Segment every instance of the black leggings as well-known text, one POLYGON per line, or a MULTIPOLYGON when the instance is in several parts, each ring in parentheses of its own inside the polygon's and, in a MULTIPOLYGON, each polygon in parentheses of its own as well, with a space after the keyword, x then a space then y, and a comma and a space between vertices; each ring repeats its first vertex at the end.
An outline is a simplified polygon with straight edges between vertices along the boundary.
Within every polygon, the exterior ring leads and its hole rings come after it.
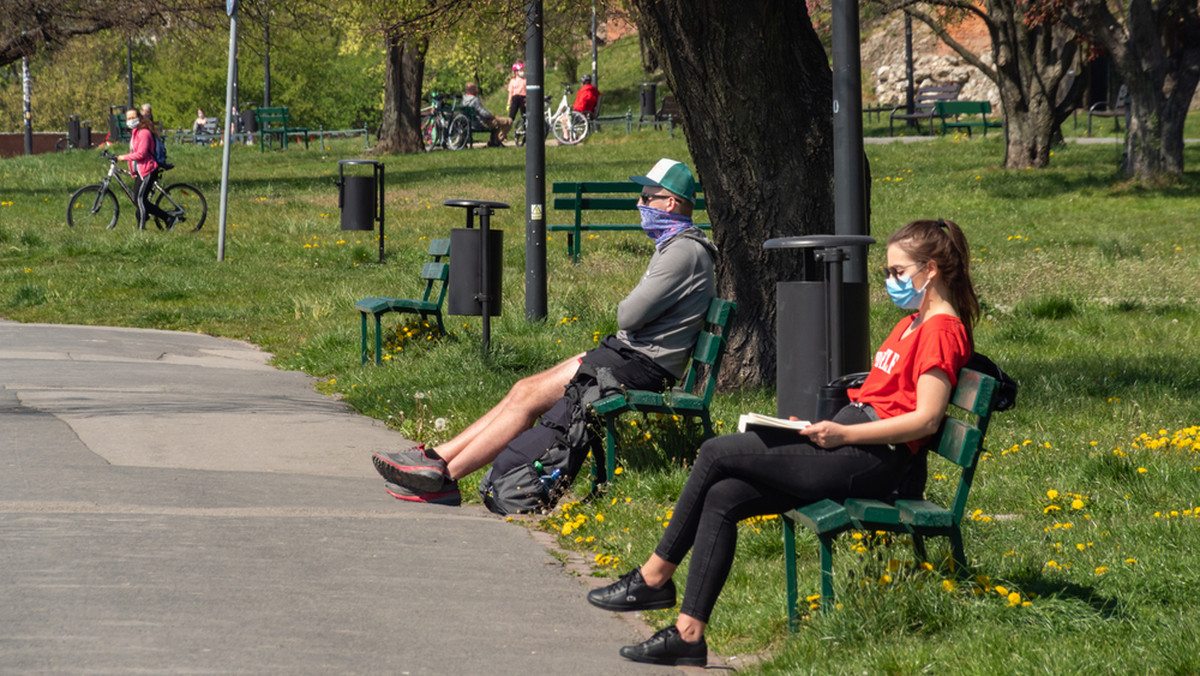
POLYGON ((170 222, 170 215, 164 210, 150 202, 152 186, 158 178, 161 173, 157 170, 144 177, 137 177, 135 183, 135 192, 138 215, 138 230, 144 230, 149 216, 153 215, 168 223, 170 222))
MULTIPOLYGON (((737 539, 737 522, 753 516, 775 514, 825 498, 842 499, 849 497, 880 498, 890 494, 911 460, 910 452, 903 445, 897 450, 881 445, 822 449, 791 430, 724 435, 704 442, 655 554, 673 564, 680 564, 689 549, 693 551, 681 612, 707 622, 732 565, 737 539)), ((853 407, 844 408, 834 420, 847 424, 867 422, 866 414, 853 407)))

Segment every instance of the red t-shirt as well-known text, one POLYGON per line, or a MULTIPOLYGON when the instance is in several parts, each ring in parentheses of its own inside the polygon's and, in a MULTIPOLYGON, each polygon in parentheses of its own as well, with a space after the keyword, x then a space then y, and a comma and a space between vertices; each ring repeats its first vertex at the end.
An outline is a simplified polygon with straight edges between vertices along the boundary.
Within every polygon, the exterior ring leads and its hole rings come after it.
MULTIPOLYGON (((958 372, 964 365, 972 352, 965 327, 959 319, 951 315, 933 315, 915 328, 907 337, 903 335, 916 318, 915 314, 901 320, 875 354, 874 363, 862 387, 848 392, 851 400, 872 405, 881 420, 914 411, 916 406, 916 387, 919 376, 933 369, 939 369, 947 375, 952 387, 956 385, 958 372)), ((916 453, 924 439, 908 442, 908 447, 916 453)))

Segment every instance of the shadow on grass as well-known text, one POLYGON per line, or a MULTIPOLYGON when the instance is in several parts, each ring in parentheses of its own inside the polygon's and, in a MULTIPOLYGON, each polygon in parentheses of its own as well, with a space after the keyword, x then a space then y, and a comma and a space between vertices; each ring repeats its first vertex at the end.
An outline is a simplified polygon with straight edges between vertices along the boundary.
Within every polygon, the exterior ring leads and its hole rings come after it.
POLYGON ((1127 611, 1126 604, 1117 598, 1098 593, 1095 587, 1067 582, 1060 580, 1051 580, 1038 573, 1025 573, 1007 578, 1012 582, 1019 586, 1021 590, 1038 598, 1076 601, 1091 608, 1101 620, 1127 620, 1133 616, 1127 611))

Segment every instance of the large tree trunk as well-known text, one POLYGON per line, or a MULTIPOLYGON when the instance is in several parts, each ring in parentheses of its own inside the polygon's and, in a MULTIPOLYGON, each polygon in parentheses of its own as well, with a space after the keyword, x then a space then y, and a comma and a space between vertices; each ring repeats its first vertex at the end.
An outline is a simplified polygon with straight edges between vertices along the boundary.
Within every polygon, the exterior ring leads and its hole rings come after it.
POLYGON ((420 113, 424 64, 428 43, 426 39, 406 39, 395 33, 388 33, 386 40, 384 102, 379 137, 375 152, 384 153, 410 154, 423 152, 420 113))
POLYGON ((688 146, 707 199, 714 240, 720 250, 717 268, 718 294, 739 304, 720 380, 722 386, 773 382, 776 358, 775 331, 775 281, 802 279, 798 254, 763 250, 762 243, 772 237, 833 232, 832 155, 832 75, 824 51, 811 24, 804 3, 781 0, 634 0, 641 18, 639 28, 649 34, 682 112, 688 146))
POLYGON ((1129 0, 1123 17, 1112 15, 1109 4, 1100 0, 1079 0, 1066 18, 1088 33, 1110 53, 1119 78, 1128 87, 1129 123, 1127 130, 1126 174, 1137 181, 1151 184, 1179 178, 1183 171, 1183 125, 1190 102, 1200 80, 1200 8, 1194 0, 1129 0))
POLYGON ((989 66, 950 36, 942 22, 911 6, 904 10, 931 28, 941 40, 998 86, 1005 123, 1006 146, 1003 167, 1011 169, 1040 168, 1048 167, 1051 147, 1061 140, 1061 123, 1067 119, 1085 83, 1081 77, 1072 81, 1062 96, 1060 90, 1077 58, 1078 48, 1074 31, 1058 22, 1035 23, 1026 15, 1029 4, 1023 0, 989 0, 981 11, 976 5, 958 2, 938 2, 971 12, 984 21, 990 35, 994 66, 989 66))

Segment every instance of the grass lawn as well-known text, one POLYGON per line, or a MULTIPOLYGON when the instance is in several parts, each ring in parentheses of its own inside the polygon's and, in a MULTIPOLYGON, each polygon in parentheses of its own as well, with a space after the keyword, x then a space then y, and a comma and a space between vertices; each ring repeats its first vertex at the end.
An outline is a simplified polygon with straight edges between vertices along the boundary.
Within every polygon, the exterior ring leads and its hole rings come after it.
MULTIPOLYGON (((751 673, 1102 673, 1199 671, 1196 591, 1200 572, 1190 557, 1200 546, 1200 369, 1200 240, 1200 173, 1190 172, 1178 186, 1154 192, 1124 187, 1114 173, 1120 146, 1069 146, 1057 150, 1047 171, 1001 171, 1002 135, 867 146, 873 177, 873 234, 880 240, 910 219, 943 216, 962 224, 972 245, 973 273, 986 312, 976 334, 978 346, 1022 382, 1017 409, 995 416, 968 509, 979 510, 964 527, 967 553, 979 577, 954 586, 940 560, 930 571, 916 565, 905 542, 864 539, 860 549, 843 542, 834 565, 840 611, 807 617, 795 637, 784 630, 781 528, 775 518, 743 523, 737 564, 710 626, 710 644, 717 653, 770 653, 751 673)), ((274 353, 277 366, 309 372, 366 414, 381 418, 408 437, 436 443, 449 438, 501 397, 515 379, 584 350, 615 328, 614 307, 642 274, 652 243, 639 234, 591 236, 579 267, 570 266, 561 235, 549 241, 549 318, 540 324, 524 320, 523 151, 510 148, 380 158, 387 163, 387 265, 377 265, 374 234, 339 231, 336 188, 337 161, 361 153, 361 139, 264 154, 256 148, 234 148, 225 264, 216 262, 219 148, 172 147, 171 181, 194 182, 208 194, 209 221, 199 234, 138 232, 127 200, 115 231, 68 229, 64 212, 71 191, 100 177, 105 165, 93 151, 0 160, 0 316, 17 321, 119 325, 184 330, 249 340, 274 353), (450 317, 451 336, 437 339, 420 325, 392 326, 385 365, 359 365, 357 298, 373 295, 414 296, 427 241, 461 225, 462 211, 440 206, 452 197, 496 199, 513 206, 492 220, 505 233, 503 316, 492 322, 493 355, 479 358, 479 319, 450 317)), ((568 502, 535 526, 559 533, 560 543, 595 560, 597 575, 614 576, 649 555, 687 472, 662 460, 672 450, 694 446, 694 430, 670 420, 629 419, 621 478, 600 500, 568 502)), ((548 180, 619 179, 648 168, 661 156, 687 157, 684 141, 650 130, 628 136, 612 128, 576 148, 547 148, 548 180)), ((719 394, 714 405, 723 430, 744 410, 774 411, 772 390, 750 389, 719 394)), ((880 287, 872 285, 872 345, 877 345, 900 316, 880 287)), ((817 592, 816 540, 800 537, 802 596, 817 592)), ((943 498, 956 477, 931 472, 929 493, 943 498)), ((882 268, 883 248, 873 247, 871 268, 882 268)), ((1197 148, 1187 149, 1186 167, 1200 164, 1197 148)), ((656 625, 670 621, 666 611, 649 614, 656 625)), ((463 483, 468 497, 478 476, 463 483)))

